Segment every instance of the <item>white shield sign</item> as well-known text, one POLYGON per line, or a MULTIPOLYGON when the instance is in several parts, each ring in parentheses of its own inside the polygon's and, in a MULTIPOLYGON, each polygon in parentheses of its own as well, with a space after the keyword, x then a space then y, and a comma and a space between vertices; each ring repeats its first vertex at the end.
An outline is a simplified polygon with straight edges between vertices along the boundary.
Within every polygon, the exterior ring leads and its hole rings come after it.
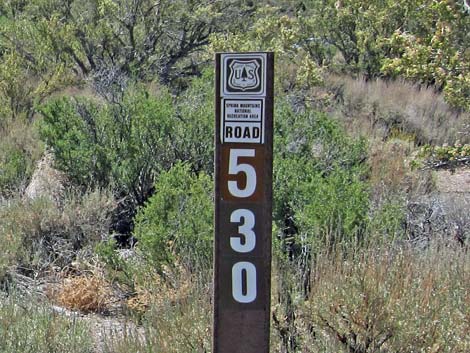
POLYGON ((229 86, 233 89, 238 89, 243 91, 257 87, 259 85, 260 79, 258 72, 258 68, 260 67, 259 63, 255 60, 244 61, 240 60, 233 60, 230 65, 231 70, 230 75, 228 82, 229 86))

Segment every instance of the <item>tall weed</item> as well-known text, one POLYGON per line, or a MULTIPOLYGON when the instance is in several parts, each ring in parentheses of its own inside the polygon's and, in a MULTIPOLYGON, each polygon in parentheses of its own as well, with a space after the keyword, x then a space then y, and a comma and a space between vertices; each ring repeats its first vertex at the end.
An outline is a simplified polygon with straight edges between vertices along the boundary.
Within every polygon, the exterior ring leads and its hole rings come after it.
POLYGON ((385 352, 467 352, 470 348, 469 318, 470 282, 470 259, 468 254, 461 250, 436 245, 422 253, 409 249, 374 249, 347 254, 325 255, 319 257, 312 278, 312 292, 302 315, 311 334, 304 332, 311 345, 310 351, 321 352, 355 352, 362 353, 385 352))
POLYGON ((59 316, 44 306, 40 305, 31 300, 22 299, 12 296, 0 299, 0 351, 3 353, 93 353, 92 344, 88 330, 83 324, 59 316))

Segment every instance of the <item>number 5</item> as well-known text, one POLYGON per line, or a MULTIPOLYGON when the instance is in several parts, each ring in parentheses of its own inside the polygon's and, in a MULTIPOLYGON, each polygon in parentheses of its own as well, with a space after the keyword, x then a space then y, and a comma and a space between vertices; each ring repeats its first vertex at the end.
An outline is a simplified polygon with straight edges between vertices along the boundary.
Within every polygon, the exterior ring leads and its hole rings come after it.
POLYGON ((244 173, 246 176, 246 183, 245 188, 241 189, 238 185, 237 181, 228 181, 228 187, 229 191, 233 196, 241 198, 246 198, 251 196, 255 193, 257 179, 256 174, 254 167, 249 164, 243 163, 238 164, 238 157, 255 157, 255 149, 230 149, 229 166, 229 175, 236 175, 239 173, 244 173))

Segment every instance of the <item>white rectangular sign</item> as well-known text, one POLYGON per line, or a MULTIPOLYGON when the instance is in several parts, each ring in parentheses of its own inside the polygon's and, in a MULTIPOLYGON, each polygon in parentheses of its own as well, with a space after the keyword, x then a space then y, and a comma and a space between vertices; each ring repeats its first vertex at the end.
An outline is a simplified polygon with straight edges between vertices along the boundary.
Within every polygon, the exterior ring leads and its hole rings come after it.
POLYGON ((261 129, 261 123, 250 123, 230 122, 226 122, 224 126, 223 136, 224 142, 241 143, 261 143, 262 138, 261 129))
POLYGON ((241 100, 226 99, 224 102, 224 117, 225 121, 262 121, 262 112, 263 104, 262 100, 241 100))
POLYGON ((221 143, 264 143, 264 99, 222 99, 221 143))

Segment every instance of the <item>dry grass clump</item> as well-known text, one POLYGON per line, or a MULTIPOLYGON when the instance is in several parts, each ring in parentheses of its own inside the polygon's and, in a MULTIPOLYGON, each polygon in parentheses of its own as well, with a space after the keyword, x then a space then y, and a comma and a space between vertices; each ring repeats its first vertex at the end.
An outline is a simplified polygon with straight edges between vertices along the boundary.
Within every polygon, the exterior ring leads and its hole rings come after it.
POLYGON ((347 128, 355 134, 373 136, 383 140, 389 138, 397 131, 408 134, 419 144, 433 144, 452 143, 459 138, 463 143, 470 142, 470 114, 456 111, 449 106, 444 100, 443 95, 430 88, 420 86, 403 81, 367 80, 363 78, 356 78, 330 75, 326 80, 326 86, 334 92, 335 102, 331 109, 336 110, 339 119, 345 120, 347 128))
POLYGON ((111 192, 100 190, 96 190, 83 194, 71 192, 66 195, 63 206, 59 206, 52 199, 45 197, 40 197, 33 199, 24 199, 18 196, 7 200, 0 206, 0 252, 7 254, 10 260, 5 265, 19 265, 26 268, 42 271, 54 266, 64 267, 70 264, 75 258, 78 250, 97 242, 109 234, 110 216, 115 206, 115 202, 111 192))
POLYGON ((135 294, 126 300, 126 305, 130 310, 139 314, 142 314, 148 311, 153 300, 152 292, 143 288, 137 287, 135 294))
MULTIPOLYGON (((278 352, 329 353, 378 353, 401 352, 446 353, 467 353, 470 347, 470 254, 460 248, 444 246, 436 243, 423 252, 408 248, 377 248, 321 254, 316 257, 311 276, 311 289, 307 298, 300 293, 291 293, 289 306, 292 311, 282 314, 280 308, 282 298, 273 296, 273 311, 278 322, 274 322, 271 351, 278 352)), ((151 302, 141 320, 145 333, 128 332, 123 336, 107 336, 104 352, 113 353, 157 351, 161 353, 201 353, 210 351, 211 331, 211 304, 210 283, 196 283, 187 278, 189 285, 187 293, 184 284, 174 291, 170 290, 157 280, 153 293, 149 287, 140 295, 151 302)), ((274 294, 280 288, 272 288, 274 294)))
POLYGON ((319 258, 312 280, 312 293, 302 313, 303 326, 299 325, 305 338, 304 344, 311 347, 304 352, 350 352, 365 353, 388 352, 450 352, 470 352, 470 255, 460 249, 436 246, 423 253, 411 250, 370 250, 351 255, 323 256, 319 258))
MULTIPOLYGON (((415 195, 425 194, 430 192, 435 189, 434 181, 430 170, 420 170, 415 167, 416 150, 415 145, 412 141, 396 138, 392 138, 382 143, 375 143, 370 146, 368 161, 370 168, 369 180, 371 187, 371 202, 375 206, 371 208, 371 214, 375 214, 383 207, 387 207, 387 203, 392 199, 398 200, 399 199, 408 200, 415 195)), ((375 220, 373 216, 371 220, 380 222, 384 219, 375 220)))
MULTIPOLYGON (((205 353, 211 351, 211 338, 212 314, 210 284, 198 282, 189 276, 184 276, 171 286, 158 280, 152 284, 148 281, 146 289, 140 289, 135 299, 135 305, 140 301, 146 301, 145 313, 140 317, 145 334, 137 332, 127 332, 125 336, 112 335, 106 338, 104 353, 144 352, 175 353, 205 353)), ((137 307, 141 307, 141 302, 137 307)))
POLYGON ((398 139, 392 139, 384 143, 371 145, 369 156, 370 172, 370 181, 373 186, 381 188, 385 190, 396 192, 405 189, 410 186, 405 184, 410 182, 409 175, 410 167, 406 160, 410 160, 414 147, 413 143, 409 141, 405 141, 398 139))
POLYGON ((76 310, 87 313, 90 312, 105 312, 113 301, 113 293, 110 284, 105 280, 103 276, 95 274, 87 274, 64 279, 62 284, 53 292, 53 300, 57 302, 60 305, 71 310, 76 310))
POLYGON ((163 279, 161 275, 147 271, 147 273, 144 280, 139 280, 139 282, 135 288, 135 293, 126 302, 126 306, 133 311, 140 314, 144 314, 152 308, 162 308, 168 305, 172 305, 174 306, 186 301, 191 292, 195 282, 193 276, 189 273, 180 268, 181 273, 179 274, 177 279, 170 281, 168 279, 163 279))

